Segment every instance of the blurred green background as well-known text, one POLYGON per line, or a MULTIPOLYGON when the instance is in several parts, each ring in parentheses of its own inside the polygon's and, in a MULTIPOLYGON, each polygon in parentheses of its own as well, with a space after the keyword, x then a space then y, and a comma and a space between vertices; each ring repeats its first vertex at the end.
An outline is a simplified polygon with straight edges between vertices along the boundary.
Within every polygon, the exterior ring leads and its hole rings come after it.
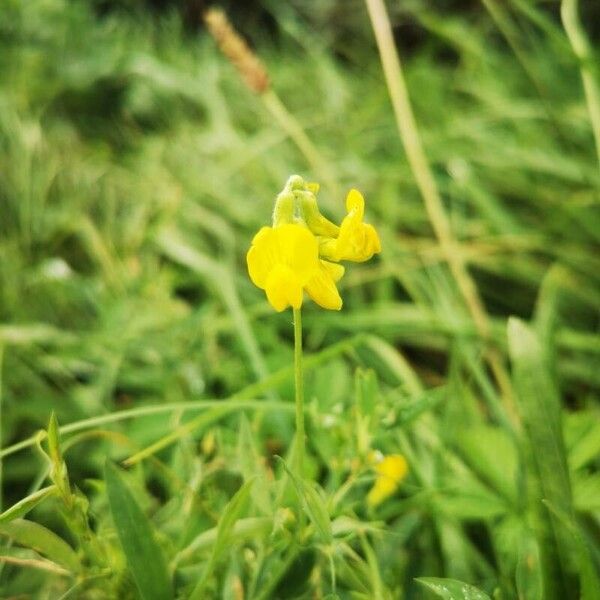
MULTIPOLYGON (((276 315, 247 277, 244 257, 254 233, 270 220, 274 198, 292 172, 321 182, 321 210, 339 223, 346 191, 355 186, 365 194, 368 220, 380 231, 383 251, 374 261, 349 268, 339 287, 345 304, 338 314, 304 303, 309 469, 307 476, 323 489, 331 519, 353 520, 325 549, 311 538, 292 556, 272 530, 237 540, 238 551, 217 559, 204 598, 213 598, 301 598, 426 598, 429 593, 415 577, 446 577, 471 583, 495 598, 595 598, 600 552, 600 336, 600 174, 590 114, 600 109, 583 92, 581 69, 599 86, 600 4, 582 1, 579 11, 591 51, 586 63, 577 59, 561 22, 559 1, 388 1, 388 10, 418 128, 453 232, 491 323, 490 341, 482 341, 436 237, 398 133, 366 5, 356 0, 227 2, 220 5, 261 59, 289 120, 276 119, 262 96, 249 91, 202 24, 204 4, 197 0, 3 0, 0 7, 0 386, 2 448, 12 446, 45 427, 53 409, 62 425, 126 409, 239 396, 249 400, 293 402, 291 311, 276 315), (411 472, 396 496, 371 513, 363 504, 369 481, 366 450, 405 454, 411 472), (507 401, 485 357, 490 346, 511 383, 507 401), (309 138, 316 155, 297 145, 297 127, 309 138), (336 497, 350 480, 353 490, 336 497)), ((291 411, 254 407, 231 415, 210 408, 206 421, 134 470, 130 481, 169 558, 211 527, 242 481, 257 473, 274 484, 285 475, 273 457, 288 452, 294 429, 291 411)), ((111 529, 101 475, 105 456, 120 460, 174 430, 189 414, 179 409, 96 428, 65 455, 71 480, 90 499, 92 529, 113 543, 108 579, 79 586, 72 597, 135 597, 136 591, 111 529)), ((18 562, 45 554, 0 530, 6 564, 0 573, 1 598, 59 598, 86 574, 74 578, 18 562)), ((31 447, 2 458, 3 510, 42 486, 48 470, 43 458, 31 447)), ((175 597, 187 598, 211 550, 202 546, 174 576, 175 597)), ((28 516, 78 546, 51 499, 28 516)), ((275 491, 246 510, 245 519, 264 509, 273 523, 288 500, 275 491)))

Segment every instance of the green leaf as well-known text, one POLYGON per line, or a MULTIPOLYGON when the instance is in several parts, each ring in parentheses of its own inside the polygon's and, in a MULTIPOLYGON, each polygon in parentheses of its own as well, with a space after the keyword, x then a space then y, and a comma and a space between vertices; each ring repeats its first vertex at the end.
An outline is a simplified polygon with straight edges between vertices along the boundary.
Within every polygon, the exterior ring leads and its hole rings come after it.
POLYGON ((129 567, 143 600, 167 600, 172 598, 172 590, 169 575, 162 551, 155 539, 153 529, 149 520, 139 506, 130 490, 123 480, 118 468, 111 462, 107 460, 105 467, 105 477, 108 499, 116 530, 129 567))
POLYGON ((230 547, 233 536, 235 524, 246 509, 252 490, 255 479, 253 478, 245 482, 231 499, 225 508, 217 526, 216 538, 211 556, 200 580, 190 596, 190 600, 200 600, 206 597, 204 591, 210 577, 218 561, 221 557, 230 547))
POLYGON ((585 466, 596 458, 600 452, 600 420, 597 411, 582 411, 575 414, 570 414, 566 420, 566 431, 567 441, 572 437, 568 453, 569 466, 573 470, 577 470, 585 466), (575 430, 579 434, 575 437, 575 430))
POLYGON ((0 534, 6 535, 16 543, 22 546, 28 547, 58 563, 73 572, 78 572, 80 569, 80 561, 75 551, 64 540, 48 529, 37 523, 21 519, 16 519, 11 522, 0 524, 0 534))
POLYGON ((266 481, 261 481, 260 485, 253 486, 252 491, 252 496, 255 506, 264 514, 272 514, 272 504, 266 479, 266 474, 263 464, 262 459, 256 446, 248 420, 243 413, 240 418, 240 424, 237 453, 241 472, 245 479, 248 480, 256 476, 263 477, 266 481))
POLYGON ((49 455, 53 463, 57 465, 62 462, 62 456, 60 446, 60 438, 58 422, 54 411, 52 411, 47 430, 47 440, 49 451, 49 455))
POLYGON ((462 454, 467 463, 473 468, 481 479, 489 483, 514 505, 517 501, 517 479, 518 457, 514 442, 504 430, 498 427, 480 425, 471 427, 462 431, 458 438, 458 443, 462 454))
POLYGON ((571 493, 569 476, 561 424, 560 401, 543 356, 539 342, 532 330, 519 320, 510 318, 508 328, 509 348, 514 370, 514 375, 518 396, 519 407, 530 442, 535 450, 534 456, 545 498, 550 499, 562 509, 571 510, 571 493))
MULTIPOLYGON (((233 529, 233 536, 237 540, 245 540, 263 536, 269 533, 273 528, 273 519, 270 517, 249 517, 242 519, 238 519, 233 529)), ((214 527, 203 532, 196 536, 191 543, 178 553, 174 561, 177 564, 188 559, 196 553, 214 547, 217 539, 218 531, 218 527, 214 527)))
POLYGON ((530 502, 535 519, 535 528, 540 550, 546 598, 564 598, 565 575, 561 566, 569 564, 568 556, 569 540, 560 522, 543 508, 541 501, 545 499, 562 512, 572 515, 571 489, 561 422, 560 400, 552 379, 545 354, 534 332, 524 322, 512 317, 508 323, 508 334, 509 352, 512 363, 519 410, 524 424, 526 458, 529 473, 530 493, 530 502))
POLYGON ((417 396, 407 401, 402 398, 401 403, 397 403, 397 421, 399 425, 407 425, 425 413, 433 409, 448 398, 448 388, 445 386, 440 386, 421 393, 417 396))
POLYGON ((305 511, 316 528, 325 543, 329 544, 333 541, 333 537, 330 516, 321 493, 317 488, 317 484, 303 480, 294 475, 281 458, 277 457, 290 477, 303 507, 305 511))
POLYGON ((545 502, 549 509, 561 522, 569 533, 573 543, 574 557, 579 571, 580 579, 580 596, 581 600, 595 600, 598 596, 598 590, 600 590, 600 578, 598 575, 592 553, 581 533, 578 524, 572 516, 565 513, 555 507, 549 502, 545 502))
POLYGON ((453 579, 429 577, 416 578, 416 581, 424 586, 439 597, 445 600, 490 600, 489 596, 479 589, 469 584, 453 579))
POLYGON ((593 473, 595 474, 580 476, 574 476, 574 484, 573 489, 575 506, 578 511, 589 512, 600 510, 600 473, 593 473))
POLYGON ((24 498, 9 508, 0 515, 0 524, 8 523, 13 520, 24 516, 38 504, 47 498, 55 494, 57 490, 56 485, 52 485, 35 492, 24 498))
POLYGON ((379 362, 384 371, 390 374, 393 379, 405 386, 409 393, 413 396, 419 395, 423 390, 423 386, 418 376, 410 364, 398 349, 379 337, 372 335, 367 335, 365 338, 365 350, 370 351, 379 362))
POLYGON ((506 514, 509 508, 504 500, 497 496, 487 491, 483 488, 473 492, 468 490, 460 490, 451 493, 447 492, 444 497, 443 503, 444 509, 444 513, 451 516, 462 520, 491 519, 506 514))
POLYGON ((356 407, 361 415, 366 415, 370 417, 374 415, 380 392, 379 393, 377 378, 374 371, 370 369, 366 370, 358 368, 355 374, 355 385, 356 407))
POLYGON ((543 600, 543 586, 539 547, 532 533, 527 530, 524 524, 520 540, 518 540, 518 555, 515 573, 515 581, 519 598, 530 600, 543 600))

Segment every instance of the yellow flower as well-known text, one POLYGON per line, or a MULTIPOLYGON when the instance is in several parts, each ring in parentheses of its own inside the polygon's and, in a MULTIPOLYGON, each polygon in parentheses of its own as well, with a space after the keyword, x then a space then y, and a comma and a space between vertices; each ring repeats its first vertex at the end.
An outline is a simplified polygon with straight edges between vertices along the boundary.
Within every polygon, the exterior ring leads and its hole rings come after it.
POLYGON ((407 474, 408 470, 408 466, 405 458, 401 455, 389 455, 384 457, 375 464, 374 468, 377 475, 374 485, 367 495, 367 503, 371 506, 376 506, 394 494, 400 484, 407 474))
POLYGON ((265 291, 269 302, 278 312, 290 306, 298 310, 302 304, 304 291, 321 307, 331 310, 340 310, 343 303, 335 283, 344 275, 344 267, 336 263, 342 260, 364 262, 381 250, 379 238, 373 226, 363 222, 364 212, 364 199, 358 190, 351 189, 346 198, 347 215, 339 227, 320 213, 316 197, 320 186, 316 183, 305 182, 299 175, 292 175, 276 199, 273 214, 273 227, 263 227, 254 238, 247 256, 249 274, 254 284, 265 291))
POLYGON ((319 260, 317 239, 309 229, 300 224, 290 223, 272 227, 264 227, 257 233, 247 254, 247 264, 250 277, 254 284, 265 291, 269 302, 279 313, 289 306, 298 309, 302 306, 304 288, 314 301, 325 308, 340 310, 342 302, 334 282, 343 275, 343 267, 319 260))
POLYGON ((348 213, 342 221, 337 239, 330 239, 323 242, 320 249, 322 255, 336 261, 345 260, 357 262, 363 262, 368 260, 375 254, 381 252, 381 245, 379 237, 374 227, 363 222, 364 212, 364 199, 361 193, 355 189, 350 189, 346 199, 346 208, 348 213))

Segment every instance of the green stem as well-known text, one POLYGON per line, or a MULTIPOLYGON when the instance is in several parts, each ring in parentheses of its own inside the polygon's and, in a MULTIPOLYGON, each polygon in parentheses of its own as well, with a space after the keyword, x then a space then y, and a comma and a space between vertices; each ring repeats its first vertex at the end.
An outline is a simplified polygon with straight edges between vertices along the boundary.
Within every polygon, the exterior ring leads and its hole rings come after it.
POLYGON ((303 356, 302 343, 302 330, 301 309, 293 309, 294 333, 294 361, 295 383, 296 430, 296 455, 297 473, 302 478, 305 449, 304 401, 303 380, 303 371, 302 360, 303 356))

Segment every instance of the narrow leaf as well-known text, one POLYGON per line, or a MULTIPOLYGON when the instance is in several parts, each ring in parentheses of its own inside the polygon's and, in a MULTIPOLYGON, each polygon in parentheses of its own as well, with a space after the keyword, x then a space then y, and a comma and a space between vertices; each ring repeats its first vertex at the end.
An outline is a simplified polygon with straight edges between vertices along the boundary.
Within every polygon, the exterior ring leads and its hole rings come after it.
POLYGON ((571 489, 564 441, 562 432, 560 399, 551 376, 547 356, 534 332, 524 322, 512 317, 508 325, 509 352, 512 364, 518 404, 524 427, 524 443, 525 459, 529 476, 529 496, 540 553, 544 585, 544 597, 548 599, 565 597, 566 574, 564 570, 569 563, 569 538, 560 522, 543 507, 541 501, 545 499, 562 512, 572 516, 572 504, 571 489))
POLYGON ((250 497, 255 479, 253 478, 245 482, 231 499, 225 508, 217 526, 216 538, 211 556, 202 576, 200 580, 190 596, 190 600, 200 600, 206 597, 204 593, 205 588, 214 569, 222 555, 229 549, 233 536, 235 524, 246 509, 248 501, 250 497))
MULTIPOLYGON (((262 458, 256 446, 248 420, 243 413, 240 418, 240 423, 237 453, 241 471, 244 479, 248 480, 254 477, 266 476, 262 458)), ((269 492, 269 488, 265 481, 252 487, 252 496, 254 504, 261 513, 265 514, 271 514, 272 510, 272 504, 269 492)))
POLYGON ((463 582, 453 579, 429 577, 417 578, 416 581, 426 587, 437 596, 446 600, 490 600, 489 596, 478 588, 463 582))
POLYGON ((600 578, 597 572, 593 557, 590 549, 584 539, 574 518, 564 513, 555 507, 549 502, 545 502, 552 513, 559 519, 571 536, 573 541, 574 557, 578 567, 580 578, 580 596, 581 600, 596 600, 600 588, 600 578))
POLYGON ((324 542, 328 544, 332 542, 333 538, 331 522, 329 514, 323 498, 317 489, 316 484, 312 484, 301 479, 294 475, 283 460, 279 458, 287 473, 291 478, 301 503, 310 520, 312 521, 324 542))
POLYGON ((0 515, 0 524, 8 523, 13 520, 24 516, 38 504, 48 497, 49 497, 55 494, 57 489, 55 485, 52 485, 45 488, 43 488, 24 498, 9 508, 0 515))
POLYGON ((172 590, 170 580, 162 551, 155 539, 153 529, 149 520, 139 506, 132 493, 123 480, 118 468, 108 460, 105 466, 105 478, 109 503, 117 533, 129 567, 143 600, 169 600, 172 596, 172 590))
POLYGON ((80 561, 75 551, 65 541, 50 530, 37 523, 21 519, 16 519, 11 522, 0 524, 0 534, 6 535, 16 543, 34 550, 73 572, 78 572, 80 569, 80 561))

